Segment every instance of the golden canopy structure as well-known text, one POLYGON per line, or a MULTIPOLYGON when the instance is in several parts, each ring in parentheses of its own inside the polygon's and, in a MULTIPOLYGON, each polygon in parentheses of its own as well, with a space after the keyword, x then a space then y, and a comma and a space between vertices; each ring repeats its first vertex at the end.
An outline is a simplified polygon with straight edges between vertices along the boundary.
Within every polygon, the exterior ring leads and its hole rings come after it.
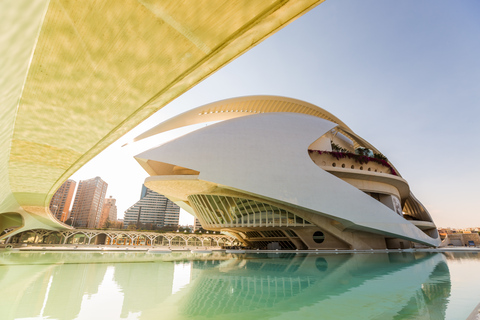
POLYGON ((279 29, 323 1, 319 0, 286 1, 282 0, 249 1, 245 0, 191 1, 130 0, 78 1, 56 0, 7 0, 0 3, 0 104, 2 113, 0 120, 0 239, 28 229, 39 228, 54 230, 68 227, 55 220, 48 208, 48 204, 56 189, 70 176, 92 158, 139 123, 187 90, 279 29))

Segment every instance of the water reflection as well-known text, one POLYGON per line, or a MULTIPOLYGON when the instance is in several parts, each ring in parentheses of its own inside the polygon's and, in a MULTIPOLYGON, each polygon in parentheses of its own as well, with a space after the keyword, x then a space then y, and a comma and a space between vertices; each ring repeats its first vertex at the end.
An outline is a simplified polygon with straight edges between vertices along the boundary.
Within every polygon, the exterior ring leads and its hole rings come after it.
POLYGON ((0 302, 0 319, 32 318, 41 315, 55 319, 73 319, 80 311, 83 296, 90 296, 98 292, 98 288, 104 277, 107 268, 107 264, 67 264, 65 265, 13 265, 0 267, 0 274, 4 275, 0 281, 0 285, 3 293, 0 302))
POLYGON ((445 252, 444 254, 447 260, 465 261, 480 260, 480 252, 464 252, 460 253, 454 252, 445 252))
MULTIPOLYGON (((5 294, 0 301, 0 319, 42 318, 57 319, 77 319, 108 318, 155 319, 159 318, 178 319, 228 318, 232 319, 259 318, 310 318, 367 319, 443 319, 451 290, 449 269, 444 254, 414 253, 367 254, 246 254, 240 255, 194 254, 189 253, 158 255, 142 253, 37 253, 0 253, 0 286, 5 294)), ((479 259, 480 255, 461 257, 465 259, 479 259)))
POLYGON ((414 315, 427 315, 433 319, 442 319, 450 289, 448 269, 441 254, 381 254, 329 255, 320 257, 310 256, 295 256, 291 258, 273 260, 269 259, 241 260, 232 261, 216 270, 205 272, 197 279, 185 302, 184 317, 206 316, 210 317, 222 315, 234 319, 241 319, 248 315, 266 317, 313 318, 320 313, 325 317, 344 319, 352 318, 361 319, 409 319, 414 315), (431 301, 440 301, 440 308, 436 304, 431 308, 431 301), (415 304, 417 308, 411 308, 415 304))

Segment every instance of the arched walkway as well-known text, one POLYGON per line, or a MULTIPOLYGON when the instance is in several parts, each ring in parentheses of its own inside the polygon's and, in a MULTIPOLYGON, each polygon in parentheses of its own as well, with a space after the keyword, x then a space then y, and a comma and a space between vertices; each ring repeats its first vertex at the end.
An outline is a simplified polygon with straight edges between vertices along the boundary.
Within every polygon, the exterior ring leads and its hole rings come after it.
POLYGON ((17 234, 7 239, 5 243, 20 244, 37 244, 66 245, 72 244, 85 245, 133 246, 157 246, 180 247, 199 247, 228 246, 235 245, 238 241, 233 237, 221 234, 216 235, 212 234, 205 235, 201 234, 171 233, 162 233, 131 231, 92 230, 88 229, 76 229, 60 231, 61 232, 39 229, 34 229, 17 234))

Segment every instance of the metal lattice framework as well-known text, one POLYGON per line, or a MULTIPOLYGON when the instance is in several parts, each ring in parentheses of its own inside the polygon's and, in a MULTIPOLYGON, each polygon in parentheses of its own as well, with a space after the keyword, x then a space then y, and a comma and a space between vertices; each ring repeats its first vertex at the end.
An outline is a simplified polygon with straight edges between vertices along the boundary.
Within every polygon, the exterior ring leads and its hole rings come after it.
POLYGON ((283 227, 281 226, 300 227, 311 226, 311 223, 292 213, 269 204, 245 198, 203 194, 191 195, 188 198, 203 226, 208 229, 213 228, 242 227, 283 227))

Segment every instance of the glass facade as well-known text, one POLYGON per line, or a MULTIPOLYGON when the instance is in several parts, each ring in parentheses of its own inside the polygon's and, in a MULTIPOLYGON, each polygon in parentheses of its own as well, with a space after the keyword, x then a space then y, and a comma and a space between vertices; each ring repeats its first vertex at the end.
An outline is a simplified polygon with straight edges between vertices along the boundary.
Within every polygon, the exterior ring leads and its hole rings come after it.
POLYGON ((128 225, 137 223, 152 224, 157 227, 172 226, 178 226, 179 220, 180 208, 174 203, 164 196, 147 188, 143 184, 142 188, 141 199, 125 211, 124 220, 124 226, 128 228, 128 225))

